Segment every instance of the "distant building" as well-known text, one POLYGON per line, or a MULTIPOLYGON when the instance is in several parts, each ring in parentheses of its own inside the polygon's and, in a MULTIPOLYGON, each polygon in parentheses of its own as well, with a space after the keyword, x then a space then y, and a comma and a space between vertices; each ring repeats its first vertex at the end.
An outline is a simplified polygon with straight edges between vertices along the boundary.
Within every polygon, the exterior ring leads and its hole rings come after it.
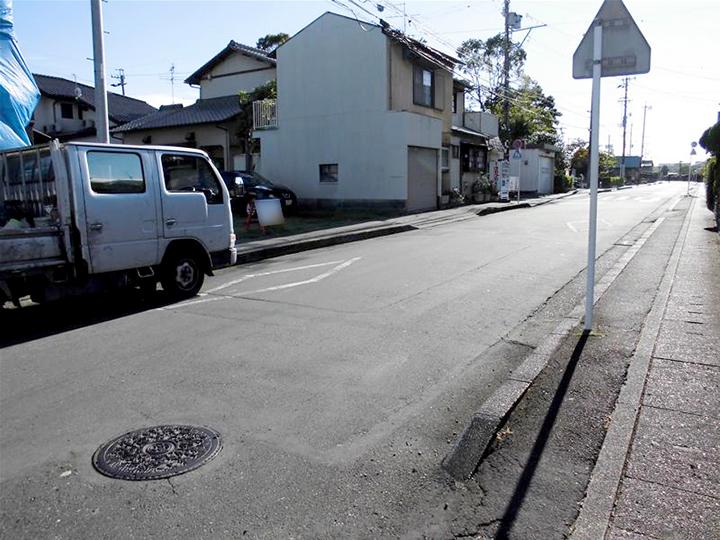
POLYGON ((194 104, 184 107, 180 104, 163 106, 157 111, 135 120, 112 131, 115 136, 122 137, 124 144, 154 144, 191 147, 205 150, 220 170, 245 170, 245 151, 243 140, 238 137, 239 117, 242 112, 239 96, 240 92, 250 92, 276 78, 275 58, 266 52, 231 40, 228 45, 184 81, 191 86, 199 85, 200 97, 194 104))
MULTIPOLYGON (((36 141, 51 138, 56 138, 62 141, 73 140, 92 141, 96 139, 95 91, 94 87, 59 77, 36 74, 32 74, 42 95, 33 115, 33 137, 36 141)), ((144 101, 114 93, 108 91, 108 116, 110 129, 111 129, 158 110, 144 101)))
MULTIPOLYGON (((629 182, 637 182, 640 180, 641 166, 641 156, 625 156, 624 160, 625 162, 625 180, 629 182)), ((615 156, 616 163, 611 172, 611 176, 621 176, 621 164, 623 159, 622 156, 615 156)))

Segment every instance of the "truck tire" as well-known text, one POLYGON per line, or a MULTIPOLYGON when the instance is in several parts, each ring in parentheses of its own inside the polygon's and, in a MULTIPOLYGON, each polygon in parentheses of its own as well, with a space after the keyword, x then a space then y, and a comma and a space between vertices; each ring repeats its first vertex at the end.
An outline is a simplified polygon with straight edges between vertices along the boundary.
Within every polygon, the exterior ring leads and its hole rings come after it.
POLYGON ((204 272, 201 264, 198 258, 195 254, 190 254, 174 253, 169 256, 163 265, 161 272, 161 281, 163 289, 174 298, 179 299, 189 298, 196 295, 202 287, 204 280, 204 272))

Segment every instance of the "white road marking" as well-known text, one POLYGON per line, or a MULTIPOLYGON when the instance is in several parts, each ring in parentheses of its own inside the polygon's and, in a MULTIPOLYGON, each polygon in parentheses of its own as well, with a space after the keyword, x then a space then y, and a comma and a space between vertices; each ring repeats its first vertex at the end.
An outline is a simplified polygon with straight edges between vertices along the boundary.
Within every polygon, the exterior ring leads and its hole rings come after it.
POLYGON ((205 298, 197 300, 183 302, 169 306, 162 307, 157 309, 157 311, 162 311, 176 309, 189 306, 210 302, 218 300, 225 298, 221 296, 215 296, 213 297, 205 298))
POLYGON ((205 296, 205 298, 183 302, 174 305, 157 308, 156 311, 161 311, 177 309, 220 300, 236 298, 240 296, 287 289, 319 282, 331 276, 348 267, 363 257, 356 257, 345 261, 335 261, 272 271, 264 272, 253 274, 249 274, 203 293, 198 296, 205 296), (337 265, 329 270, 310 279, 264 288, 248 291, 241 292, 234 295, 224 294, 213 294, 216 292, 254 277, 259 277, 328 266, 333 264, 337 265))
POLYGON ((260 293, 286 289, 308 284, 316 283, 328 277, 329 277, 343 269, 348 267, 357 261, 361 259, 361 257, 356 257, 346 261, 336 266, 330 270, 324 273, 307 280, 270 287, 244 292, 238 294, 238 296, 250 294, 256 294, 260 293))
POLYGON ((272 275, 321 267, 328 266, 341 263, 343 261, 332 261, 330 262, 322 263, 278 270, 264 272, 253 274, 248 274, 207 291, 207 293, 214 293, 231 286, 235 285, 252 278, 272 275))
POLYGON ((579 231, 571 224, 575 222, 566 222, 566 225, 575 233, 577 233, 579 231))

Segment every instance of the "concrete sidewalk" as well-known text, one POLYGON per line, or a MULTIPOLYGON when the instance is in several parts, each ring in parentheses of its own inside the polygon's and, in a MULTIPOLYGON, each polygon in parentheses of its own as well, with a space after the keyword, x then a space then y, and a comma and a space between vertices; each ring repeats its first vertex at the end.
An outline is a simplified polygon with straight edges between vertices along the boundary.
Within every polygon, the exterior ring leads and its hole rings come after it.
POLYGON ((626 538, 720 538, 720 237, 713 229, 713 216, 705 208, 702 190, 696 190, 698 196, 677 242, 658 295, 649 314, 628 371, 627 379, 619 397, 572 536, 577 539, 626 538))
POLYGON ((544 205, 575 194, 577 189, 567 193, 550 195, 507 202, 497 202, 469 205, 442 210, 407 215, 385 220, 370 221, 358 224, 315 231, 290 236, 271 238, 236 244, 238 252, 237 264, 241 264, 308 250, 425 228, 432 227, 448 223, 466 220, 494 213, 544 205))

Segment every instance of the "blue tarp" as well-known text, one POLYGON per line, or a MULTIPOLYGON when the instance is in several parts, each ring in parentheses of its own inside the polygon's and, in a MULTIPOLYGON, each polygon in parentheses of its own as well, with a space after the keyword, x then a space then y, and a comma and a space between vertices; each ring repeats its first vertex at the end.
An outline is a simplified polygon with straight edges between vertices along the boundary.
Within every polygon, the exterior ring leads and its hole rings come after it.
POLYGON ((30 141, 25 130, 30 121, 40 96, 38 88, 20 53, 17 42, 15 38, 12 14, 12 0, 0 0, 0 150, 30 145, 30 141))

